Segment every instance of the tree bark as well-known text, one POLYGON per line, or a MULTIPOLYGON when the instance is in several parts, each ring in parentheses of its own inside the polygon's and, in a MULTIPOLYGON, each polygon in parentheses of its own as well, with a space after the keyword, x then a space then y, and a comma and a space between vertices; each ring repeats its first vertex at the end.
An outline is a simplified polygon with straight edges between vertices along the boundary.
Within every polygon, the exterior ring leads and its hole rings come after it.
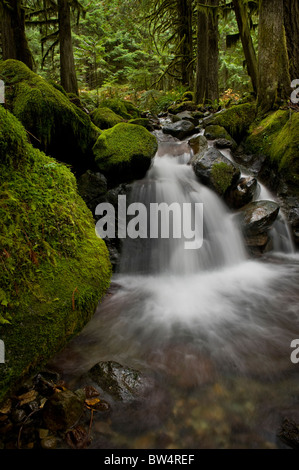
POLYGON ((219 42, 218 19, 218 12, 217 8, 219 4, 219 0, 209 0, 208 4, 214 7, 210 9, 208 13, 208 73, 207 80, 206 101, 210 104, 219 103, 219 86, 218 82, 219 64, 219 42))
POLYGON ((244 54, 246 60, 248 73, 251 79, 253 88, 255 94, 257 94, 258 86, 258 64, 256 54, 251 36, 248 16, 246 4, 241 0, 233 0, 234 8, 239 30, 240 35, 243 47, 244 54))
POLYGON ((219 4, 219 0, 198 0, 197 36, 197 64, 195 90, 195 100, 197 104, 208 104, 212 105, 219 102, 219 86, 218 82, 219 66, 219 44, 218 21, 218 13, 217 8, 219 4), (207 8, 203 8, 206 4, 207 8))
POLYGON ((21 5, 21 0, 12 0, 8 3, 0 0, 0 18, 1 16, 0 24, 2 39, 2 52, 3 60, 12 59, 21 61, 27 65, 32 71, 34 68, 34 61, 30 50, 28 44, 25 32, 25 15, 24 10, 21 5))
MULTIPOLYGON (((196 69, 195 92, 195 100, 196 104, 204 104, 206 96, 206 81, 208 74, 208 28, 207 15, 198 6, 197 19, 197 46, 196 69)), ((198 0, 198 3, 206 4, 206 0, 198 0)))
POLYGON ((290 70, 290 74, 291 80, 299 79, 299 4, 298 0, 284 0, 284 24, 286 33, 288 54, 290 70))
POLYGON ((78 94, 78 87, 75 66, 72 41, 71 20, 70 6, 68 0, 58 0, 58 7, 59 29, 60 51, 60 70, 61 84, 67 93, 73 93, 78 94))
POLYGON ((192 64, 193 56, 193 41, 192 18, 192 0, 177 0, 177 7, 179 26, 179 40, 181 45, 180 48, 180 54, 182 57, 181 63, 181 67, 182 83, 190 89, 192 89, 193 77, 193 68, 192 64))
POLYGON ((283 17, 283 0, 260 0, 259 33, 259 55, 258 64, 259 74, 258 97, 258 110, 260 114, 264 114, 271 110, 276 108, 280 101, 287 99, 290 95, 290 84, 291 82, 289 72, 286 42, 283 17))

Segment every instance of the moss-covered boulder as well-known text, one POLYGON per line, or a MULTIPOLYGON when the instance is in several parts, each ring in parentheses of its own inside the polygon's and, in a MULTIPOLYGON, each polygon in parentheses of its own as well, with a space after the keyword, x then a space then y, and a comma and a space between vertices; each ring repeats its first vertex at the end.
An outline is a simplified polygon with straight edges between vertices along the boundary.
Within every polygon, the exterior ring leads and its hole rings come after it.
POLYGON ((184 101, 182 102, 178 102, 173 104, 168 108, 168 112, 171 114, 178 114, 185 111, 191 111, 195 112, 198 111, 198 106, 192 101, 184 101))
POLYGON ((155 136, 141 126, 125 123, 120 123, 110 129, 104 131, 98 139, 94 147, 95 161, 99 170, 107 177, 109 186, 115 186, 120 183, 133 181, 144 177, 151 164, 152 159, 156 154, 158 147, 157 140, 155 136))
POLYGON ((191 164, 196 175, 200 180, 204 184, 211 188, 221 196, 225 196, 228 191, 235 187, 240 178, 241 173, 238 167, 224 156, 220 151, 214 148, 211 148, 202 155, 200 154, 197 158, 193 159, 191 164))
MULTIPOLYGON (((245 151, 256 154, 261 154, 266 156, 264 166, 271 170, 276 176, 278 180, 283 180, 289 185, 291 189, 298 193, 299 171, 299 113, 282 110, 278 110, 265 117, 262 121, 253 123, 250 129, 250 134, 245 142, 245 151)), ((270 185, 275 188, 279 181, 269 181, 270 185)))
POLYGON ((65 345, 67 340, 80 331, 93 314, 97 305, 109 286, 111 274, 111 266, 107 249, 105 243, 96 236, 93 218, 82 198, 78 195, 75 177, 66 166, 47 156, 30 144, 24 126, 9 112, 0 106, 0 215, 1 221, 0 244, 0 258, 2 267, 0 273, 0 337, 5 343, 5 364, 0 364, 0 400, 12 389, 23 376, 46 362, 56 352, 65 345))
POLYGON ((255 103, 244 103, 246 104, 236 105, 219 113, 215 114, 213 118, 209 119, 207 123, 209 125, 217 125, 225 128, 229 135, 239 144, 247 134, 250 126, 255 119, 256 115, 256 107, 255 103))
POLYGON ((102 101, 99 105, 99 107, 108 108, 114 112, 116 114, 122 117, 123 119, 128 120, 135 118, 139 118, 140 116, 140 112, 136 106, 131 102, 130 101, 118 98, 110 98, 102 101))
POLYGON ((110 128, 124 121, 124 119, 120 116, 115 113, 110 108, 106 107, 100 107, 94 111, 91 115, 91 118, 93 122, 96 126, 102 130, 105 130, 110 128))
POLYGON ((205 128, 204 136, 209 140, 221 141, 225 140, 231 149, 232 147, 233 151, 237 146, 237 144, 227 131, 223 126, 215 125, 210 125, 205 128))
POLYGON ((23 124, 33 145, 58 160, 70 164, 76 171, 82 171, 88 168, 92 163, 92 148, 98 136, 97 129, 92 124, 89 116, 69 100, 67 96, 42 78, 30 70, 21 62, 13 60, 8 60, 0 63, 0 77, 5 83, 5 90, 6 106, 23 124))

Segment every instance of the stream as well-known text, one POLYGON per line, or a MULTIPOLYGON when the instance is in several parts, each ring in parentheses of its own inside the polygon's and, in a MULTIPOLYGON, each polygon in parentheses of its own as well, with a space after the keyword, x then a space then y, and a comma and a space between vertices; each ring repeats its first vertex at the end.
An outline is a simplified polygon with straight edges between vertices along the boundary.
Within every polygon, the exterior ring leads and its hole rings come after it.
MULTIPOLYGON (((144 397, 135 403, 121 403, 103 391, 102 397, 111 403, 112 412, 107 419, 95 414, 90 448, 139 449, 274 449, 287 447, 277 436, 284 417, 299 421, 299 365, 291 362, 291 341, 299 337, 299 255, 295 252, 283 216, 276 222, 272 233, 274 250, 260 259, 250 259, 232 215, 217 195, 199 183, 189 163, 190 155, 184 142, 165 141, 166 137, 157 131, 160 146, 151 168, 144 179, 134 183, 130 202, 142 202, 147 207, 153 203, 203 203, 203 246, 196 250, 185 250, 185 238, 125 239, 118 272, 114 275, 109 293, 99 305, 93 318, 80 334, 69 343, 67 347, 52 360, 49 366, 58 371, 71 386, 78 387, 90 380, 88 372, 98 361, 112 361, 139 371, 147 377, 150 384, 144 397)), ((259 199, 273 199, 266 188, 260 185, 259 199)), ((226 149, 223 153, 231 158, 226 149)))

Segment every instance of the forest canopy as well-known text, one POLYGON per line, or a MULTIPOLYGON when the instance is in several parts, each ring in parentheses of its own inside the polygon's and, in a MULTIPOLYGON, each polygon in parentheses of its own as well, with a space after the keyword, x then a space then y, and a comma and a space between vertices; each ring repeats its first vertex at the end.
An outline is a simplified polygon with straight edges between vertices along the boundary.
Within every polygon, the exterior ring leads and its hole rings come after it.
POLYGON ((193 92, 196 103, 217 106, 222 99, 238 99, 244 95, 257 97, 261 112, 266 112, 290 97, 292 80, 299 78, 299 6, 296 0, 103 0, 1 0, 1 58, 5 60, 10 58, 20 60, 33 70, 47 79, 61 85, 67 93, 79 94, 97 105, 100 96, 127 96, 134 101, 159 111, 187 91, 193 92))

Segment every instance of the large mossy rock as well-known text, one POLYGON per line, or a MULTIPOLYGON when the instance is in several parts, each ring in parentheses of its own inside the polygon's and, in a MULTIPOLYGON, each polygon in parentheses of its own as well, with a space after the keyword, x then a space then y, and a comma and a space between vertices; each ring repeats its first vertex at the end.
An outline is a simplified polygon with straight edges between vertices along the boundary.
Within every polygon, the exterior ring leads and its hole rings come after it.
POLYGON ((298 194, 299 170, 299 113, 283 110, 279 110, 270 114, 260 121, 255 123, 251 126, 250 133, 245 142, 245 150, 247 153, 260 154, 266 156, 264 167, 264 172, 268 172, 275 176, 267 177, 269 183, 272 188, 276 189, 282 179, 298 194))
POLYGON ((122 117, 123 119, 128 120, 135 118, 139 118, 140 116, 140 112, 136 106, 131 102, 130 101, 118 98, 110 98, 103 100, 99 105, 100 108, 108 108, 114 112, 116 114, 122 117))
POLYGON ((216 125, 225 128, 229 135, 238 143, 240 143, 247 133, 252 123, 255 119, 256 115, 256 107, 255 103, 244 103, 246 104, 236 105, 231 107, 218 113, 207 121, 207 125, 216 125))
POLYGON ((104 130, 108 129, 124 121, 124 119, 113 111, 107 107, 99 107, 92 113, 91 118, 93 122, 99 129, 104 130))
POLYGON ((158 145, 156 137, 149 132, 144 127, 137 125, 125 123, 121 123, 105 131, 100 135, 94 147, 95 161, 99 170, 107 177, 109 186, 111 187, 121 183, 143 178, 150 166, 151 162, 157 151, 158 145))
POLYGON ((211 188, 221 196, 223 196, 236 185, 240 178, 241 173, 238 167, 224 156, 220 151, 214 148, 211 148, 203 154, 200 154, 192 160, 191 164, 196 175, 200 180, 204 184, 211 188))
POLYGON ((5 92, 6 106, 23 124, 33 145, 58 160, 71 165, 77 171, 83 171, 89 168, 93 161, 92 148, 99 134, 99 130, 92 123, 89 116, 70 101, 67 96, 42 78, 30 70, 21 62, 13 60, 8 60, 0 64, 0 78, 5 82, 5 92))
POLYGON ((92 316, 99 301, 109 287, 111 275, 111 266, 107 249, 105 243, 96 236, 92 215, 83 200, 78 194, 75 177, 66 166, 47 156, 30 144, 24 126, 9 112, 0 106, 0 215, 1 221, 0 244, 1 248, 0 295, 0 337, 5 343, 5 364, 0 364, 0 401, 17 383, 23 376, 45 363, 55 353, 66 344, 67 340, 80 331, 92 316))

